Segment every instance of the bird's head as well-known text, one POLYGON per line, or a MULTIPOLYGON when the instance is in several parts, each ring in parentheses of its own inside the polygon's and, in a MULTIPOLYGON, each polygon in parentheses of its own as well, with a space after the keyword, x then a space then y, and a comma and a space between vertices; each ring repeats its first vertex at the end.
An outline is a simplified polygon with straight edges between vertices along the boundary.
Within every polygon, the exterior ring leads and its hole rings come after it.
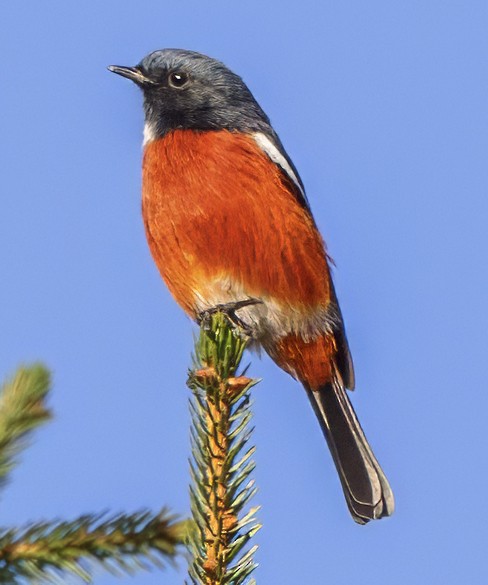
POLYGON ((196 52, 177 49, 164 49, 150 53, 136 67, 110 66, 109 70, 130 79, 140 87, 144 95, 144 106, 146 122, 146 132, 152 139, 164 136, 169 131, 175 129, 216 130, 226 129, 232 131, 269 133, 271 131, 269 120, 242 79, 231 71, 221 62, 196 52))

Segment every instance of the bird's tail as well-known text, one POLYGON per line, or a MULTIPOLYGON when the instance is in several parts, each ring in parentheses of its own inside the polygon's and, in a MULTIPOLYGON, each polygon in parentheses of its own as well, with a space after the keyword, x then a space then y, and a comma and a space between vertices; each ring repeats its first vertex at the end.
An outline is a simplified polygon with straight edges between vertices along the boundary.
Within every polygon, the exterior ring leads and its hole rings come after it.
POLYGON ((353 519, 363 525, 372 519, 378 519, 392 514, 394 510, 394 497, 389 484, 369 445, 344 388, 338 383, 331 383, 316 391, 307 389, 310 401, 318 418, 329 447, 340 478, 347 503, 353 519))

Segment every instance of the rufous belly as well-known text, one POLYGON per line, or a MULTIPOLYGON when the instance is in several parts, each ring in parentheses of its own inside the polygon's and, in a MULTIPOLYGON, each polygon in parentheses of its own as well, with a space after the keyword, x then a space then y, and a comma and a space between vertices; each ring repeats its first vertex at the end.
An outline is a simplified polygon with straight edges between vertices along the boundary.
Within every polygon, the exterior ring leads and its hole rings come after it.
POLYGON ((308 341, 329 330, 335 317, 330 300, 331 291, 329 267, 322 239, 308 210, 301 205, 280 169, 271 161, 250 136, 225 131, 207 132, 178 130, 146 145, 143 162, 143 217, 150 249, 158 269, 175 299, 191 317, 215 305, 248 298, 258 298, 264 302, 244 309, 238 314, 255 328, 257 337, 292 334, 296 333, 308 341))

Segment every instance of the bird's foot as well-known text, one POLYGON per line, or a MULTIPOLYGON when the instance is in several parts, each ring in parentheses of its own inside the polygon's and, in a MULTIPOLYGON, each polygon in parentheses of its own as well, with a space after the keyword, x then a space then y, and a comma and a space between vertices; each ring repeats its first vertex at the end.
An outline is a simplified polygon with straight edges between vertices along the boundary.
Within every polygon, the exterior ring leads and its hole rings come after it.
POLYGON ((238 329, 251 338, 253 332, 252 327, 246 323, 238 316, 236 312, 241 309, 247 306, 264 303, 260 300, 255 298, 250 298, 244 300, 215 305, 215 306, 201 312, 197 317, 197 323, 202 327, 209 330, 211 323, 211 317, 215 314, 219 312, 224 314, 232 327, 238 329))

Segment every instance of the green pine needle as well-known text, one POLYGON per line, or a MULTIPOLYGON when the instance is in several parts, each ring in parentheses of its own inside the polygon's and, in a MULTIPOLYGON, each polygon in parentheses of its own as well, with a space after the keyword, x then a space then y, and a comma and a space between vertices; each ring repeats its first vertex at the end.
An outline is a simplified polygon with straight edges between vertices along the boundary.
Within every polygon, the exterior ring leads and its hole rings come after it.
POLYGON ((193 393, 190 408, 192 419, 191 437, 192 447, 190 499, 193 516, 195 523, 191 532, 188 546, 191 556, 189 574, 194 585, 244 585, 256 566, 252 558, 257 546, 250 546, 251 540, 260 527, 255 518, 258 508, 248 509, 248 505, 256 490, 250 476, 254 468, 253 456, 255 448, 249 445, 252 434, 249 391, 258 381, 237 374, 247 340, 239 335, 230 325, 226 316, 220 312, 211 317, 209 327, 202 326, 199 337, 195 344, 195 365, 189 376, 188 384, 193 393))
POLYGON ((50 386, 50 374, 40 363, 32 366, 19 368, 13 378, 5 383, 0 390, 0 486, 5 484, 8 480, 8 474, 17 463, 17 457, 19 453, 28 443, 29 436, 34 429, 50 419, 51 415, 45 404, 50 386))

